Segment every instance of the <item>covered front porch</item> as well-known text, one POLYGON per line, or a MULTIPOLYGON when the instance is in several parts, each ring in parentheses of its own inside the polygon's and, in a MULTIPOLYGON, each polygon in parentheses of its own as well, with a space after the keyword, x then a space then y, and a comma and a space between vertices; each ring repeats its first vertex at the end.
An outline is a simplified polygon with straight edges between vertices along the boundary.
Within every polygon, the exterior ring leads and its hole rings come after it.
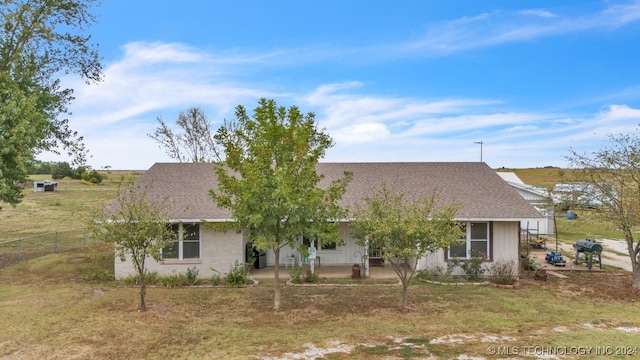
MULTIPOLYGON (((317 263, 314 267, 315 274, 318 274, 319 278, 338 279, 351 279, 353 274, 353 265, 322 265, 318 266, 317 263)), ((390 265, 381 265, 379 266, 370 266, 369 273, 369 279, 380 280, 394 280, 398 277, 390 265)), ((250 275, 256 280, 266 280, 273 279, 275 267, 273 266, 269 266, 259 269, 252 267, 249 270, 250 275)), ((280 265, 279 276, 281 280, 289 280, 290 278, 289 272, 292 268, 291 264, 286 269, 284 265, 280 265)), ((303 268, 304 272, 309 270, 309 265, 304 263, 303 268)), ((364 278, 364 269, 361 267, 361 274, 364 278)))

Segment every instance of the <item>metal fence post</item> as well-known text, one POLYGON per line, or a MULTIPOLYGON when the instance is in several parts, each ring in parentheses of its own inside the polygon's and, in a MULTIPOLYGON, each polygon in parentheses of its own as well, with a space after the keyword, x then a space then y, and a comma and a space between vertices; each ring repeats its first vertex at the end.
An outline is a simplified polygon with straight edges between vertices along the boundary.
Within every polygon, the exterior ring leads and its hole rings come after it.
POLYGON ((58 231, 55 232, 54 245, 54 252, 57 252, 58 244, 58 231))

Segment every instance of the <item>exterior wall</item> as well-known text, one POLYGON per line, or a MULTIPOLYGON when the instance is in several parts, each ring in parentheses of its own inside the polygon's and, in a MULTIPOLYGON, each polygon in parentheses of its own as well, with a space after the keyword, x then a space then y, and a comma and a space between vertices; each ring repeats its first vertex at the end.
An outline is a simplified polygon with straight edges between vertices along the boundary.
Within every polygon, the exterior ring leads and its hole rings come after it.
MULTIPOLYGON (((520 254, 519 249, 519 242, 520 222, 502 222, 494 221, 492 228, 492 239, 493 257, 491 260, 494 262, 500 261, 504 262, 513 261, 518 263, 520 254)), ((445 260, 445 251, 441 250, 437 252, 426 256, 418 262, 418 270, 423 270, 440 268, 446 271, 447 263, 445 260)), ((463 271, 460 268, 453 272, 453 275, 464 275, 463 271)), ((484 264, 485 270, 492 262, 488 262, 484 264)))
MULTIPOLYGON (((519 261, 519 244, 520 222, 504 222, 494 221, 492 228, 492 240, 493 256, 492 261, 519 261)), ((340 231, 345 242, 344 246, 340 246, 335 250, 317 250, 317 255, 320 256, 320 263, 328 265, 345 265, 363 262, 361 256, 364 252, 363 247, 357 245, 355 240, 350 236, 348 228, 348 223, 340 223, 340 231)), ((445 252, 441 250, 437 252, 426 256, 418 262, 418 269, 434 269, 438 266, 446 270, 445 252)), ((287 246, 281 249, 280 265, 286 265, 285 257, 294 254, 296 261, 300 261, 298 252, 287 246)), ((274 252, 270 251, 267 254, 267 266, 274 266, 275 262, 274 252)), ((464 274, 459 270, 453 274, 459 275, 464 274)))
MULTIPOLYGON (((349 233, 348 223, 342 222, 339 226, 341 236, 345 241, 344 245, 338 247, 334 250, 329 250, 317 249, 316 255, 320 257, 320 264, 333 265, 344 265, 348 264, 361 263, 362 261, 363 248, 356 244, 356 240, 351 237, 349 233)), ((294 255, 296 262, 301 261, 299 252, 285 245, 280 251, 280 265, 284 266, 286 261, 285 259, 287 256, 294 255)), ((271 251, 267 251, 267 266, 275 266, 275 254, 271 251)))
MULTIPOLYGON (((148 259, 146 264, 148 271, 156 271, 161 275, 168 275, 176 273, 186 273, 187 269, 195 266, 199 271, 199 278, 206 278, 217 274, 210 268, 216 269, 221 276, 229 271, 235 261, 244 262, 246 238, 232 230, 225 233, 201 226, 200 253, 202 258, 181 260, 169 259, 158 263, 152 259, 148 259)), ((492 235, 493 261, 519 261, 519 242, 520 222, 493 222, 492 235)), ((347 265, 362 262, 363 248, 356 244, 356 240, 350 236, 348 223, 340 223, 340 233, 346 243, 335 250, 328 250, 318 249, 317 254, 320 258, 320 265, 347 265)), ((440 250, 421 259, 418 263, 418 269, 434 269, 438 267, 446 269, 444 251, 440 250)), ((117 279, 128 276, 137 274, 130 261, 121 262, 117 257, 115 261, 115 275, 117 279)), ((285 257, 294 254, 297 261, 301 261, 299 252, 286 246, 281 249, 280 266, 286 265, 285 257)), ((267 251, 267 266, 275 266, 275 257, 273 251, 267 251)), ((462 274, 461 269, 453 274, 462 274)))
MULTIPOLYGON (((177 273, 186 273, 187 269, 195 266, 199 272, 199 278, 207 278, 217 274, 210 268, 216 269, 221 277, 230 270, 236 260, 244 264, 244 244, 243 235, 239 234, 232 230, 225 233, 216 231, 201 225, 200 230, 200 259, 187 259, 183 260, 173 259, 169 259, 159 262, 157 262, 151 258, 147 259, 146 264, 148 271, 157 271, 159 275, 169 275, 177 273)), ((115 258, 115 277, 118 279, 132 275, 138 275, 129 258, 127 258, 125 262, 121 262, 119 258, 115 258)))
POLYGON ((519 247, 519 222, 494 222, 493 229, 493 261, 501 261, 505 262, 512 261, 518 262, 520 254, 519 247))

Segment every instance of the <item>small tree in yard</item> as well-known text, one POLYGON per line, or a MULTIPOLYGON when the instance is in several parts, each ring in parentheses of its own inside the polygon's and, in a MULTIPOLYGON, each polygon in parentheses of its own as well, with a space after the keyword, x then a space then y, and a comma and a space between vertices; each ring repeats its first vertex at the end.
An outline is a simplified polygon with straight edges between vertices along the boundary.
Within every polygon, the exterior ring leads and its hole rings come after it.
POLYGON ((604 220, 613 224, 621 231, 626 243, 632 266, 633 276, 633 288, 640 289, 640 242, 636 237, 640 227, 640 138, 637 133, 610 136, 611 145, 589 155, 579 153, 573 149, 567 159, 572 167, 576 167, 576 173, 580 180, 589 186, 584 186, 585 196, 591 203, 598 204, 597 211, 602 215, 604 220))
POLYGON ((435 196, 425 199, 410 200, 405 198, 404 194, 398 192, 383 183, 380 188, 373 197, 369 197, 364 200, 364 205, 360 204, 352 215, 354 219, 351 223, 352 233, 362 247, 366 245, 370 248, 380 248, 384 259, 389 261, 392 267, 402 282, 403 288, 402 292, 403 298, 402 308, 405 312, 408 308, 408 285, 416 271, 418 260, 427 254, 447 247, 463 236, 459 226, 453 220, 457 207, 452 205, 436 207, 435 196))
POLYGON ((94 237, 105 242, 114 244, 117 257, 124 262, 129 258, 138 274, 140 289, 140 300, 139 311, 146 311, 145 299, 146 293, 145 277, 147 270, 145 265, 148 257, 160 262, 163 249, 177 240, 178 235, 169 225, 169 218, 162 209, 166 208, 164 201, 157 201, 150 199, 147 195, 147 188, 132 186, 119 193, 114 202, 106 208, 87 221, 87 228, 94 237))
POLYGON ((272 249, 275 255, 274 283, 275 287, 274 309, 279 310, 281 296, 279 278, 280 249, 287 245, 293 248, 301 248, 303 235, 316 238, 320 244, 340 242, 338 224, 328 220, 344 218, 344 212, 336 203, 343 195, 351 175, 347 173, 324 188, 318 187, 322 176, 316 173, 316 164, 332 144, 331 138, 316 127, 313 113, 303 114, 294 106, 287 108, 277 106, 274 100, 261 99, 251 118, 242 105, 236 108, 236 122, 224 124, 217 132, 216 138, 224 150, 225 160, 215 165, 218 182, 217 190, 211 190, 210 194, 219 207, 230 209, 238 230, 244 230, 255 247, 261 250, 272 249))

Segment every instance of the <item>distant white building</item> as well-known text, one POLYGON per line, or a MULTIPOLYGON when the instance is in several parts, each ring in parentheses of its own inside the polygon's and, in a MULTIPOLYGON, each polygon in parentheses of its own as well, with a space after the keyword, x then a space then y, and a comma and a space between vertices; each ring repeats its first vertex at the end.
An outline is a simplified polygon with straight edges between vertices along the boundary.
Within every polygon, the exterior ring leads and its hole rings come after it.
POLYGON ((553 203, 547 190, 544 188, 527 185, 513 172, 496 172, 500 177, 510 185, 530 204, 545 218, 541 219, 527 219, 521 220, 521 229, 533 235, 542 234, 555 234, 555 228, 553 203))
MULTIPOLYGON (((587 207, 595 207, 603 205, 601 200, 607 197, 596 187, 591 184, 585 183, 557 183, 553 189, 553 198, 556 203, 561 203, 563 202, 575 205, 587 207)), ((615 194, 615 190, 611 192, 615 194)))
POLYGON ((48 180, 45 180, 41 181, 37 181, 33 183, 34 191, 35 192, 58 191, 57 190, 58 184, 55 182, 48 180))

